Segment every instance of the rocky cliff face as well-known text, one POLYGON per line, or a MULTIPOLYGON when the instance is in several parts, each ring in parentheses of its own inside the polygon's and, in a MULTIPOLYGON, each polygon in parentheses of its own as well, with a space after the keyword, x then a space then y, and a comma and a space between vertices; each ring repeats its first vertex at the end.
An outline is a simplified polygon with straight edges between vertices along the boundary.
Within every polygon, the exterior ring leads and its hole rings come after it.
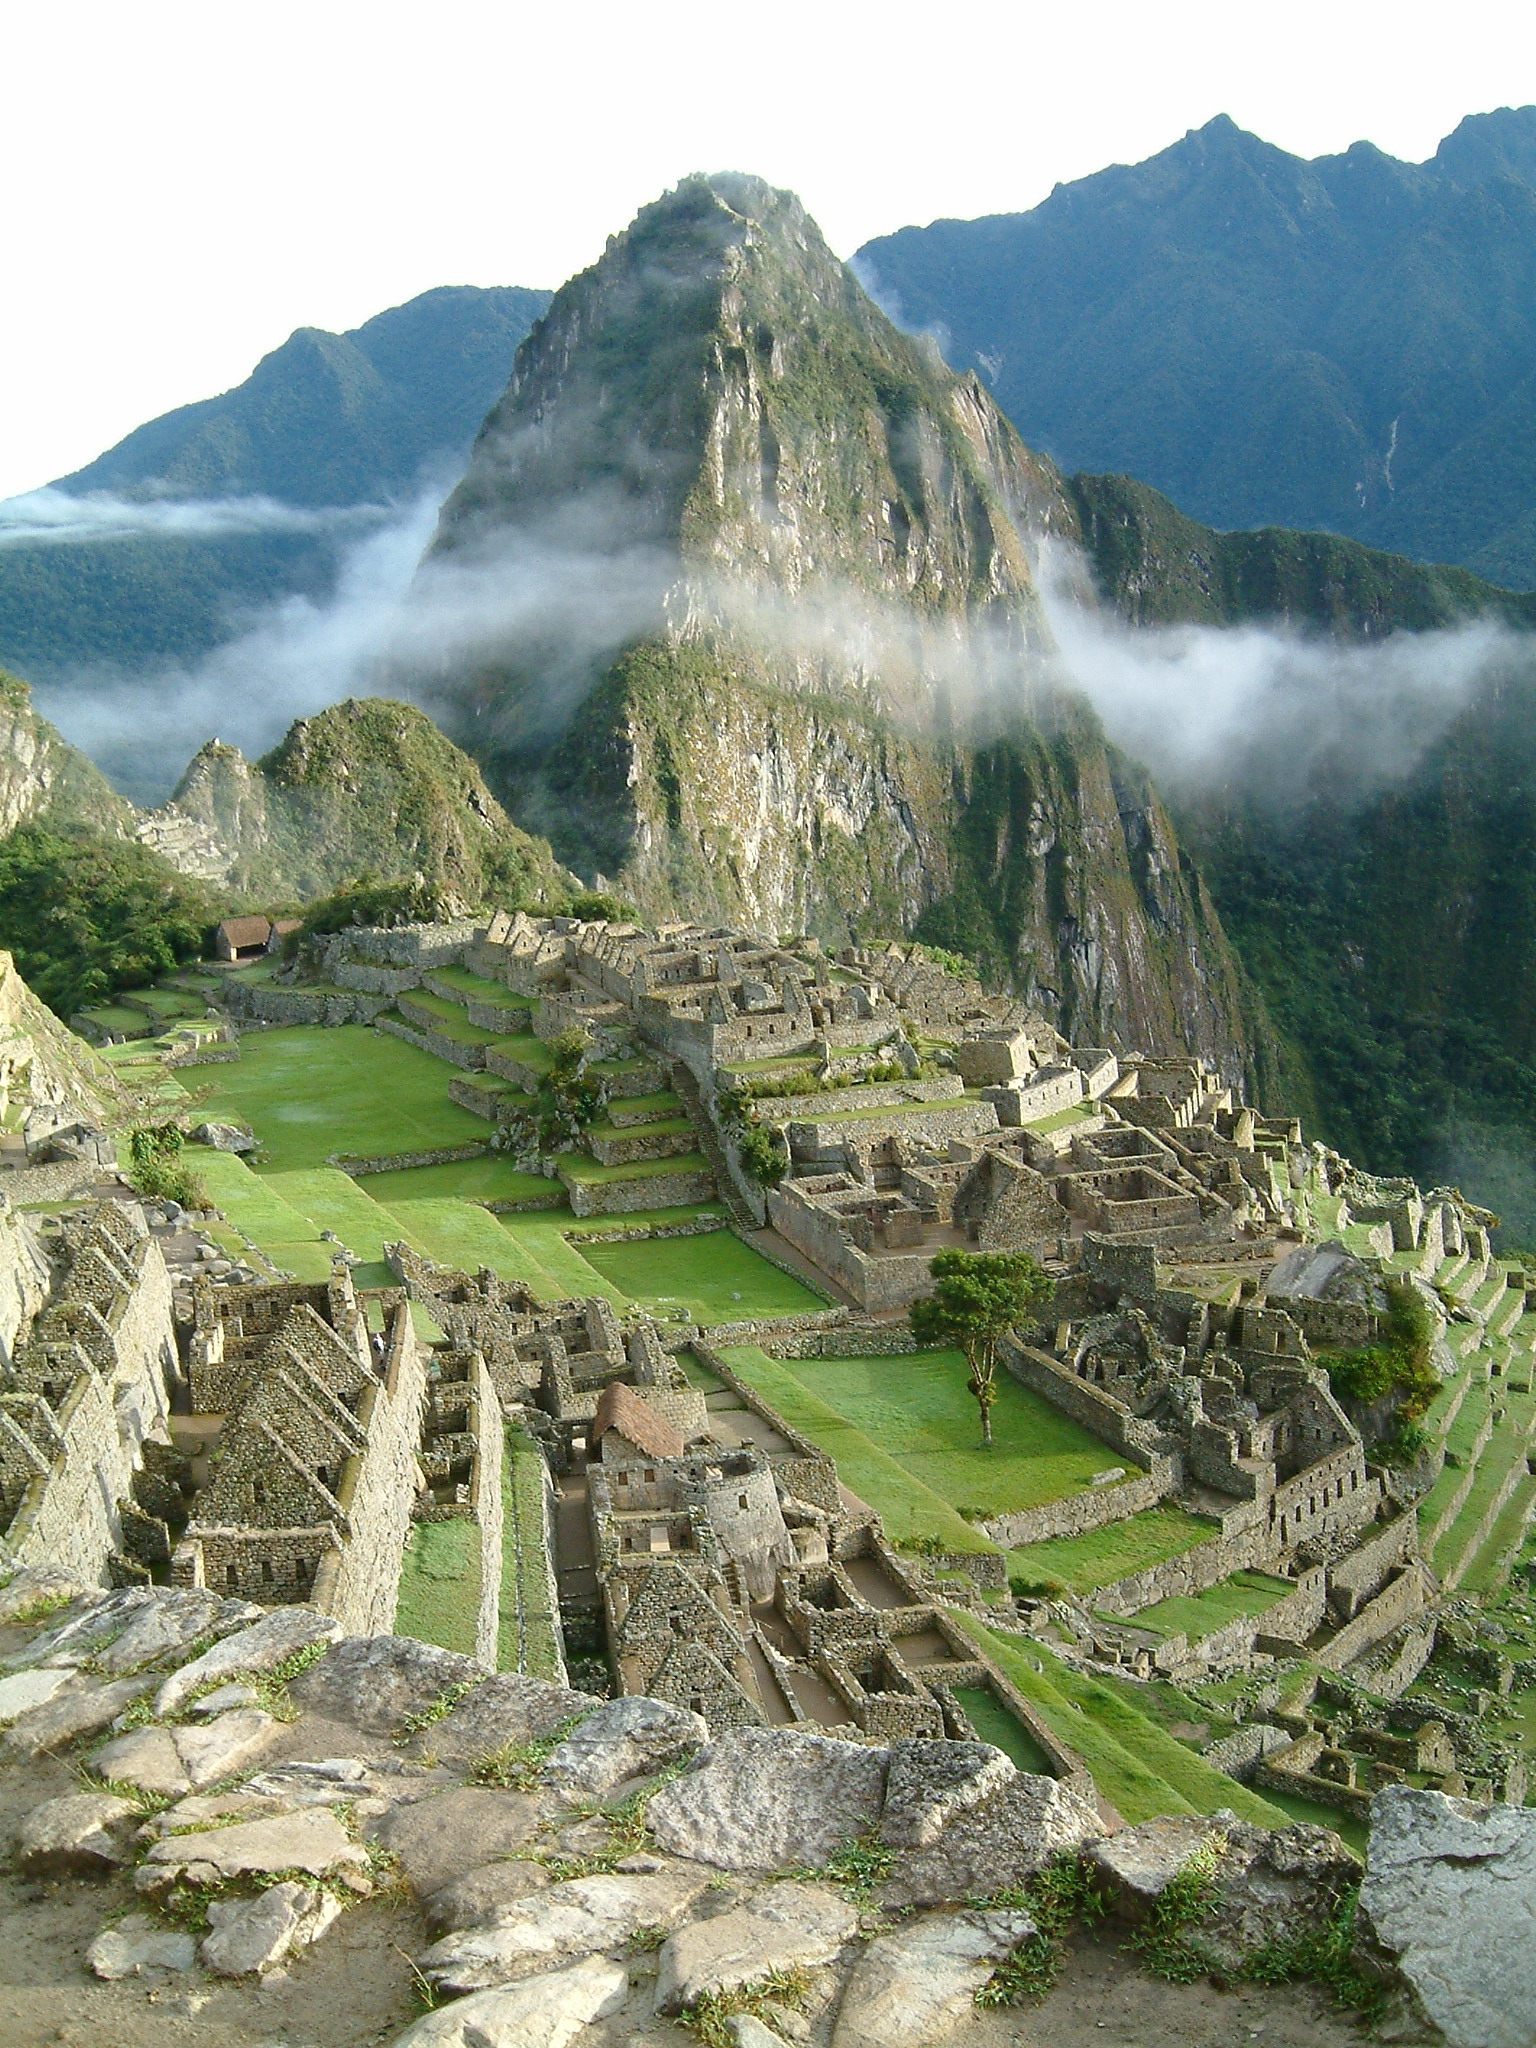
POLYGON ((444 512, 422 577, 514 581, 538 563, 555 595, 491 660, 444 678, 452 723, 519 814, 581 870, 610 875, 650 913, 709 914, 845 940, 916 931, 985 952, 1081 1038, 1196 1046, 1233 1072, 1252 1063, 1254 1040, 1222 931, 1146 780, 1113 755, 1087 708, 1054 687, 1032 562, 1041 534, 1079 535, 1079 516, 1053 467, 1026 451, 975 378, 953 376, 926 345, 896 332, 833 256, 796 200, 754 179, 691 179, 641 214, 595 266, 562 289, 519 353, 513 376, 444 512), (567 621, 556 585, 584 593, 567 621))
POLYGON ((35 712, 26 684, 0 670, 0 838, 24 825, 36 823, 52 826, 85 823, 122 837, 132 830, 133 811, 85 756, 65 742, 54 727, 35 712))
POLYGON ((171 803, 145 820, 139 834, 183 869, 257 896, 314 897, 361 875, 419 875, 439 894, 444 914, 489 903, 537 903, 569 884, 544 844, 514 826, 470 760, 415 707, 376 699, 350 700, 294 725, 278 748, 255 764, 226 744, 212 740, 192 759, 171 803))

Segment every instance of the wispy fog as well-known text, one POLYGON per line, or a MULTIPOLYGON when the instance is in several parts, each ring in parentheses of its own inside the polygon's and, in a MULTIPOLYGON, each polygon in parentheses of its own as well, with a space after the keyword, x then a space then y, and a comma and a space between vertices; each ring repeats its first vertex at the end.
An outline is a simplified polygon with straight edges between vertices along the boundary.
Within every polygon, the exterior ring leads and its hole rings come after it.
POLYGON ((378 524, 386 508, 367 505, 310 509, 291 506, 262 495, 199 500, 158 497, 131 499, 108 493, 71 494, 51 486, 0 502, 0 547, 148 539, 205 539, 246 534, 340 532, 378 524))

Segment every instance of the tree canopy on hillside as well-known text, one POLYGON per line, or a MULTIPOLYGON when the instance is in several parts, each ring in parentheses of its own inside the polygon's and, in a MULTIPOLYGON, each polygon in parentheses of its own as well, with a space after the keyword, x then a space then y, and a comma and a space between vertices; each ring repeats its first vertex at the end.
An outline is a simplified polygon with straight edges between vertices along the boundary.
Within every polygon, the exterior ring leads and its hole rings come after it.
POLYGON ((221 906, 207 886, 181 874, 139 842, 83 834, 68 837, 37 827, 22 827, 0 843, 0 945, 12 951, 19 972, 39 996, 61 1017, 110 999, 122 989, 142 987, 204 953, 221 906))

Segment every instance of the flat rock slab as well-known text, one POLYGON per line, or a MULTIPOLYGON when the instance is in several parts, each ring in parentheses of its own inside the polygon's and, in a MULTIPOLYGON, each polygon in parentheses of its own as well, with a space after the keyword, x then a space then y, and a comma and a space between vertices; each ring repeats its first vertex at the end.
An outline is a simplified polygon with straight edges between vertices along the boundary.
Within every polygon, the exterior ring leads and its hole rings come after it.
POLYGON ((789 1881, 764 1887, 733 1911, 685 1925, 667 1938, 660 1952, 655 2011, 673 2014, 708 1992, 730 1990, 761 1980, 774 1970, 821 1966, 833 1962, 857 1929, 857 1914, 839 1894, 822 1886, 789 1881))
POLYGON ((200 1945, 202 1963, 217 1974, 229 1977, 263 1974, 281 1965, 295 1950, 308 1946, 321 1936, 344 1909, 333 1895, 288 1880, 268 1888, 253 1900, 212 1900, 207 1908, 211 1932, 200 1945))
POLYGON ((1073 1848, 1104 1833, 1098 1815, 1078 1793, 1048 1777, 1018 1772, 982 1803, 954 1814, 932 1845, 910 1852, 900 1860, 884 1895, 888 1904, 905 1906, 959 1902, 1014 1886, 1044 1867, 1059 1850, 1073 1848))
POLYGON ((90 1759, 89 1769, 100 1778, 131 1784, 154 1796, 178 1798, 235 1774, 255 1760, 281 1737, 283 1727, 270 1715, 256 1709, 236 1709, 205 1724, 174 1727, 151 1726, 136 1730, 107 1744, 90 1759))
POLYGON ((931 1845, 954 1815, 978 1804, 1017 1774, 1012 1760, 992 1744, 905 1738, 892 1744, 880 1835, 883 1842, 894 1849, 913 1849, 931 1845))
POLYGON ((455 2001, 424 2016, 395 2041, 394 2048, 566 2048, 585 2027, 622 2006, 628 1989, 628 1974, 621 1965, 592 1956, 570 1968, 524 1980, 521 1984, 484 1991, 455 2001))
POLYGON ((594 1696, 515 1673, 502 1673, 483 1680, 462 1697, 449 1714, 414 1736, 406 1753, 431 1755, 462 1768, 511 1745, 546 1741, 572 1721, 582 1717, 600 1704, 594 1696))
POLYGON ((86 1952, 86 1967, 95 1975, 110 1982, 156 1970, 186 1971, 194 1967, 197 1946, 191 1934, 165 1928, 165 1924, 142 1914, 128 1915, 98 1935, 86 1952))
POLYGON ((440 1990, 465 1993, 515 1981, 584 1955, 620 1948, 643 1930, 673 1928, 709 1882, 702 1870, 647 1876, 597 1875, 559 1883, 509 1904, 494 1925, 448 1935, 419 1958, 418 1969, 440 1990))
POLYGON ((667 1703, 640 1696, 626 1696, 601 1703, 591 1711, 551 1753, 544 1766, 543 1777, 552 1788, 571 1798, 601 1798, 627 1780, 655 1773, 697 1751, 708 1739, 708 1726, 700 1715, 667 1703))
POLYGON ((364 1849, 354 1843, 329 1808, 318 1808, 161 1839, 151 1847, 134 1881, 142 1891, 166 1890, 182 1879, 195 1883, 231 1878, 300 1872, 316 1878, 337 1875, 366 1889, 364 1849))
POLYGON ((1360 1896, 1360 1915, 1383 1949, 1389 1953, 1450 2048, 1528 2048, 1536 2038, 1536 1811, 1507 1805, 1484 1805, 1395 1785, 1378 1792, 1373 1801, 1366 1873, 1360 1896))
POLYGON ((122 1632, 138 1611, 155 1604, 155 1588, 134 1587, 107 1593, 57 1617, 52 1627, 33 1640, 26 1649, 6 1660, 10 1664, 77 1663, 93 1655, 99 1648, 122 1632))
POLYGON ((129 1823, 140 1818, 140 1808, 130 1800, 106 1793, 78 1793, 47 1800, 27 1814, 18 1833, 17 1865, 29 1875, 98 1875, 134 1859, 126 1844, 129 1823))
POLYGON ((923 2048, 946 2037, 975 2015, 974 1996, 1014 1945, 1036 1932, 1036 1924, 1026 1911, 948 1913, 923 1919, 872 1942, 856 1965, 846 1987, 832 2040, 832 2048, 923 2048))
POLYGON ((165 1680, 156 1699, 156 1713, 163 1717, 176 1711, 195 1691, 232 1679, 259 1676, 275 1669, 293 1655, 318 1641, 332 1642, 341 1631, 334 1618, 306 1605, 293 1605, 274 1609, 248 1627, 226 1636, 165 1680))
POLYGON ((30 1757, 60 1749, 75 1741, 99 1735, 146 1693, 153 1680, 134 1676, 106 1684, 83 1683, 76 1689, 62 1690, 50 1700, 20 1716, 4 1731, 5 1745, 30 1757))
POLYGON ((549 1887, 554 1881, 545 1865, 517 1856, 487 1863, 451 1881, 426 1901, 428 1920, 436 1934, 493 1926, 505 1916, 509 1907, 533 1893, 549 1887))
POLYGON ((1216 1835, 1226 1839, 1223 1823, 1207 1816, 1188 1814, 1158 1816, 1086 1845, 1083 1855, 1086 1866, 1123 1918, 1139 1921, 1169 1883, 1216 1835))
POLYGON ((109 1677, 121 1676, 184 1652, 211 1627, 222 1603, 218 1596, 203 1589, 164 1589, 161 1598, 137 1610, 122 1633, 98 1652, 94 1662, 109 1677))
POLYGON ((471 1658, 405 1637, 351 1637, 336 1643, 291 1683, 290 1694, 303 1709, 331 1717, 374 1736, 394 1736, 409 1721, 435 1707, 451 1689, 485 1679, 485 1669, 471 1658))
POLYGON ((413 1888, 422 1898, 438 1892, 454 1879, 524 1846, 539 1830, 543 1818, 536 1800, 514 1792, 476 1787, 461 1787, 393 1808, 374 1825, 375 1838, 398 1857, 413 1888))
POLYGON ((10 1723, 50 1701, 64 1689, 77 1683, 73 1671, 67 1668, 46 1668, 15 1672, 0 1679, 0 1723, 10 1723))
POLYGON ((788 1730, 740 1729, 707 1744, 683 1776, 662 1788, 649 1803, 646 1819, 658 1844, 675 1855, 737 1871, 821 1865, 837 1847, 874 1827, 883 1805, 889 1751, 788 1730))
POLYGON ((41 1608, 91 1595, 102 1598, 102 1588, 88 1588, 78 1576, 66 1568, 45 1564, 26 1568, 16 1573, 0 1591, 0 1627, 24 1625, 41 1608))

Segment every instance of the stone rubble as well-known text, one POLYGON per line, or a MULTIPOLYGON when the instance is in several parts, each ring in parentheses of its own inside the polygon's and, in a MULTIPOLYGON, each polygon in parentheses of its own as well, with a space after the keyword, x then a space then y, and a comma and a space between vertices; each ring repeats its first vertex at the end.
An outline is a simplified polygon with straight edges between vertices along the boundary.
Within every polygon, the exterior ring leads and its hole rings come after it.
POLYGON ((195 1967, 196 1945, 193 1936, 140 1913, 126 1916, 95 1938, 86 1953, 86 1967, 99 1978, 112 1981, 157 1970, 186 1971, 195 1967))
POLYGON ((595 1707, 548 1756, 542 1771, 543 1780, 572 1799, 605 1797, 624 1781, 656 1772, 701 1748, 710 1734, 704 1719, 694 1712, 644 1697, 622 1696, 595 1707))
POLYGON ((219 1975, 233 1977, 263 1974, 282 1965, 294 1951, 315 1942, 343 1911, 342 1903, 333 1895, 288 1880, 265 1889, 256 1899, 211 1900, 207 1909, 211 1931, 199 1947, 202 1963, 219 1975))
POLYGON ((397 2038, 392 2048, 566 2048, 586 2026, 620 2007, 628 1990, 628 1973, 621 1965, 593 1955, 567 1969, 534 1977, 517 1984, 473 1994, 428 2013, 397 2038))
POLYGON ((447 1935, 419 1958, 418 1967, 438 1991, 472 1992, 509 1982, 587 1954, 620 1948, 643 1929, 672 1929, 708 1883, 707 1872, 681 1870, 650 1876, 597 1875, 565 1881, 508 1903, 493 1924, 447 1935))
POLYGON ((134 1860, 127 1843, 127 1822, 139 1818, 139 1809, 132 1801, 106 1793, 78 1793, 47 1800, 27 1814, 18 1833, 16 1866, 30 1876, 99 1875, 134 1860))
POLYGON ((925 1919, 873 1940, 855 1965, 845 1991, 830 2048, 928 2048, 958 2028, 974 2010, 974 1997, 1009 1951, 1037 1930, 1029 1913, 1019 1911, 954 1913, 925 1919))

